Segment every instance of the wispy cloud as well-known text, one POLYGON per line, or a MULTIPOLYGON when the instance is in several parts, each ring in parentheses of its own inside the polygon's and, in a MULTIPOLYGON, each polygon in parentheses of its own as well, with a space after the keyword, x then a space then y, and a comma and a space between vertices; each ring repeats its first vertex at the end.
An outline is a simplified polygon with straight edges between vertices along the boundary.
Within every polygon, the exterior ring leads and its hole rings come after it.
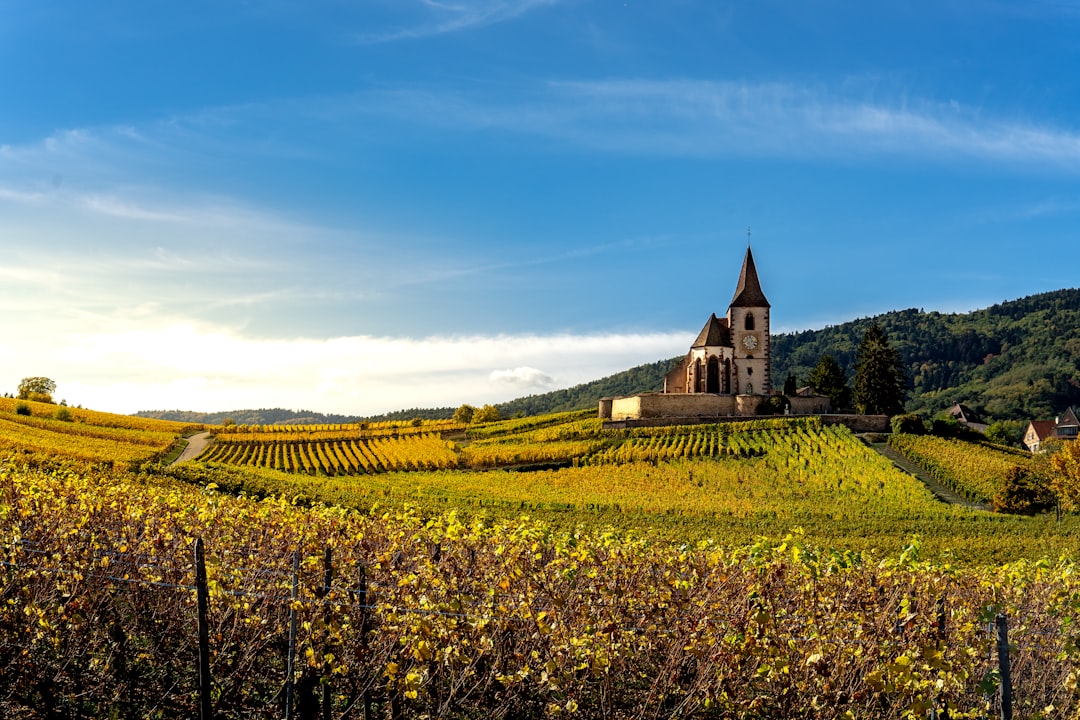
POLYGON ((754 156, 811 157, 849 161, 885 156, 939 162, 961 159, 1047 166, 1073 171, 1080 170, 1080 129, 998 116, 984 109, 952 101, 910 98, 880 99, 874 91, 781 83, 722 82, 690 79, 664 80, 617 79, 607 81, 553 82, 498 96, 402 90, 349 99, 362 112, 387 112, 419 122, 546 136, 607 152, 694 157, 754 156))
POLYGON ((555 5, 566 0, 460 0, 449 2, 434 0, 419 0, 417 10, 421 11, 422 18, 414 24, 392 30, 358 35, 357 40, 363 43, 377 43, 437 36, 492 25, 513 19, 539 7, 555 5))

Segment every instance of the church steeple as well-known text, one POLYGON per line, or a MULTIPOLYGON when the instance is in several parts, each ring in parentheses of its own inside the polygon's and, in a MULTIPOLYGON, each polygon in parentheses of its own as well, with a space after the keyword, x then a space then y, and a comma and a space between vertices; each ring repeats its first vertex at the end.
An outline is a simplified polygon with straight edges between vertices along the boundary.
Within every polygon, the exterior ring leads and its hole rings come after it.
POLYGON ((767 308, 771 307, 761 288, 751 249, 748 245, 734 298, 731 303, 731 307, 762 307, 767 308))

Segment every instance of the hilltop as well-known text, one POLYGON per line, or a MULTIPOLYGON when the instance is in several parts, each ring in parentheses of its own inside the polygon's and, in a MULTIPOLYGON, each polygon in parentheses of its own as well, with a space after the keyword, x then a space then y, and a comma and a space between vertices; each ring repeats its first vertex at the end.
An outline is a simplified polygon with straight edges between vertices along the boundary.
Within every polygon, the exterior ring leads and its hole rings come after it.
MULTIPOLYGON (((907 403, 908 410, 932 414, 961 401, 993 419, 1023 419, 1052 416, 1066 406, 1080 404, 1080 289, 1065 289, 1017 299, 967 313, 944 313, 914 309, 898 310, 821 329, 773 335, 772 344, 774 385, 780 387, 790 372, 803 384, 820 357, 830 353, 852 377, 856 350, 867 326, 879 323, 905 361, 911 393, 907 403)), ((646 364, 571 388, 523 397, 497 405, 504 416, 529 415, 593 408, 601 397, 660 390, 664 376, 682 356, 646 364)), ((407 409, 378 416, 344 416, 277 409, 206 413, 175 411, 139 412, 138 416, 203 423, 218 423, 226 417, 246 424, 356 422, 361 420, 440 419, 451 417, 454 408, 407 409)))

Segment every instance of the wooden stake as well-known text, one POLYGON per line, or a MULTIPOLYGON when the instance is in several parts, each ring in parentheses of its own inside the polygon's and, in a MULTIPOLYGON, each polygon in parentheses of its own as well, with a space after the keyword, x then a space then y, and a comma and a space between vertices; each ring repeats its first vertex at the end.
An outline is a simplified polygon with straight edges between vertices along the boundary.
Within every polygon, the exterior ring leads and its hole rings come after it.
POLYGON ((292 584, 290 598, 289 625, 286 678, 285 719, 292 720, 293 716, 294 692, 294 664, 296 645, 296 626, 297 620, 295 606, 295 602, 298 596, 298 576, 300 560, 300 552, 299 548, 294 552, 292 575, 292 584))
POLYGON ((209 605, 208 594, 208 585, 205 564, 204 544, 202 538, 196 538, 194 547, 196 578, 199 654, 198 689, 199 694, 200 720, 212 720, 212 681, 210 671, 210 659, 208 609, 209 605))
POLYGON ((1009 650, 1007 617, 1003 614, 998 614, 996 618, 998 660, 1000 676, 999 694, 1000 702, 1000 714, 1001 720, 1012 720, 1012 695, 1011 668, 1009 650))

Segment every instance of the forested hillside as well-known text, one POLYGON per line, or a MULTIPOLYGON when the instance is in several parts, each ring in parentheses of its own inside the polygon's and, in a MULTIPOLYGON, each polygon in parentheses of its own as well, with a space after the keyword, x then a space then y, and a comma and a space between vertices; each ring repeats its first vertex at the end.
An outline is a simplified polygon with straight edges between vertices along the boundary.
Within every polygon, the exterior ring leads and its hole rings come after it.
MULTIPOLYGON (((856 351, 865 329, 872 323, 880 324, 905 361, 910 391, 907 409, 931 415, 960 401, 993 419, 1050 418, 1068 406, 1080 404, 1080 289, 1066 289, 1007 302, 969 313, 947 314, 912 309, 897 311, 815 330, 775 335, 772 341, 774 386, 781 388, 789 372, 795 374, 800 385, 805 384, 811 369, 825 353, 833 356, 852 378, 856 351)), ((595 407, 599 398, 661 389, 664 375, 679 361, 678 357, 647 364, 567 389, 520 398, 497 405, 504 417, 566 411, 595 407)), ((226 417, 246 424, 295 423, 327 423, 414 418, 437 419, 450 417, 454 408, 404 410, 366 418, 283 410, 240 410, 227 413, 145 412, 140 416, 215 424, 226 417)))
POLYGON ((912 309, 892 312, 817 330, 775 336, 773 340, 773 378, 779 386, 792 371, 802 383, 821 356, 830 353, 852 376, 857 346, 866 328, 872 323, 880 324, 904 359, 911 391, 907 405, 909 410, 934 413, 961 401, 995 419, 1024 419, 1053 416, 1067 406, 1080 403, 1080 289, 1070 289, 1041 294, 963 314, 945 314, 912 309))

